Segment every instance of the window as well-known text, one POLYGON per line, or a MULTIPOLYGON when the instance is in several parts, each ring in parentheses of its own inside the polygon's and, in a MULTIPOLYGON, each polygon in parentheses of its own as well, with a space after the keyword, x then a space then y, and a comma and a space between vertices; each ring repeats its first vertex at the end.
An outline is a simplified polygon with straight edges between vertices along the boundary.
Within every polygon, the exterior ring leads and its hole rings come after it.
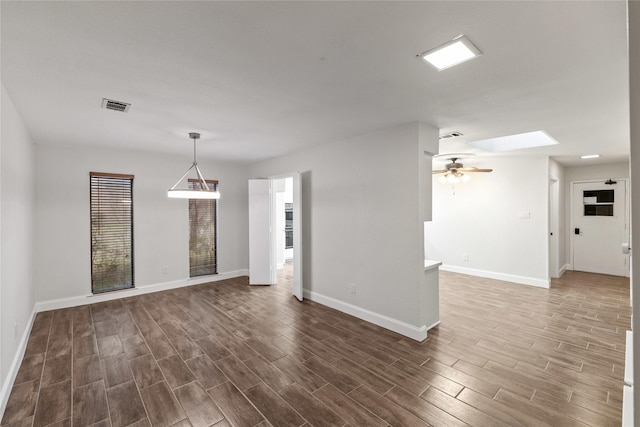
POLYGON ((133 244, 133 175, 113 174, 90 172, 90 179, 91 253, 91 274, 92 292, 97 293, 134 287, 133 244))
MULTIPOLYGON (((190 277, 206 275, 217 274, 217 213, 218 199, 189 199, 189 218, 190 234, 189 245, 190 277)), ((195 188, 199 185, 203 185, 198 181, 190 178, 189 183, 189 188, 195 188)), ((217 189, 218 181, 207 180, 207 185, 212 189, 217 189)))
POLYGON ((609 190, 601 190, 583 191, 584 216, 614 216, 614 189, 609 190))

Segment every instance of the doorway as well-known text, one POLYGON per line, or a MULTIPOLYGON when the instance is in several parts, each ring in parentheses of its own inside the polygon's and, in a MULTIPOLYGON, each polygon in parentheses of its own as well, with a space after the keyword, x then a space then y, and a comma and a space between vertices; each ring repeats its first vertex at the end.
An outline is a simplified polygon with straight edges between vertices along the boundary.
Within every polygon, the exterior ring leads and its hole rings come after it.
POLYGON ((551 179, 549 189, 549 274, 550 278, 560 278, 559 245, 559 231, 558 227, 559 221, 559 212, 558 208, 559 204, 559 181, 556 179, 551 179))
POLYGON ((274 285, 279 284, 279 272, 282 277, 283 286, 287 279, 292 293, 301 302, 303 298, 302 275, 302 245, 301 180, 299 172, 262 179, 249 179, 249 285, 274 285))
POLYGON ((629 277, 629 256, 622 253, 622 244, 629 242, 628 213, 629 209, 628 190, 628 181, 624 179, 609 180, 605 181, 573 182, 571 189, 571 244, 573 270, 629 277))
POLYGON ((286 177, 284 178, 275 178, 271 180, 272 196, 271 219, 272 217, 273 242, 272 253, 275 258, 271 261, 274 266, 275 277, 272 277, 272 282, 284 287, 292 288, 293 284, 293 257, 294 253, 293 238, 293 177, 286 177))

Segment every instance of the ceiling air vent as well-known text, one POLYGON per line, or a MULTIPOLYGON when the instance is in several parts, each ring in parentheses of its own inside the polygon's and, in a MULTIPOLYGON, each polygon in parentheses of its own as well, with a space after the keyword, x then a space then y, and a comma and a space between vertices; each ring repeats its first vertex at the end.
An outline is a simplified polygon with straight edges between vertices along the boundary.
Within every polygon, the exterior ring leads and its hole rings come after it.
POLYGON ((111 100, 112 99, 103 98, 102 103, 102 108, 108 109, 121 112, 128 112, 129 109, 131 104, 119 101, 111 100))
POLYGON ((448 139, 461 136, 463 135, 461 132, 455 131, 453 132, 452 132, 445 134, 439 136, 439 139, 448 139))

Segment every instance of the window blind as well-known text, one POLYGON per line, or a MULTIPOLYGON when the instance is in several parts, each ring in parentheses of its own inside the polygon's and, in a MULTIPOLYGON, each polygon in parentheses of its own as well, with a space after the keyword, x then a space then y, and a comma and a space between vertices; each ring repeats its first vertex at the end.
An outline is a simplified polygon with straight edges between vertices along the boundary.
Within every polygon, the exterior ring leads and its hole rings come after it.
MULTIPOLYGON (((189 199, 189 224, 190 230, 189 247, 190 277, 206 275, 217 274, 217 215, 218 199, 189 199)), ((193 179, 189 179, 189 188, 198 188, 203 185, 197 180, 193 179)), ((218 181, 212 180, 206 180, 207 184, 211 190, 217 190, 218 181)))
POLYGON ((91 276, 92 292, 97 293, 134 287, 133 232, 133 175, 128 175, 90 172, 90 179, 91 257, 91 276))

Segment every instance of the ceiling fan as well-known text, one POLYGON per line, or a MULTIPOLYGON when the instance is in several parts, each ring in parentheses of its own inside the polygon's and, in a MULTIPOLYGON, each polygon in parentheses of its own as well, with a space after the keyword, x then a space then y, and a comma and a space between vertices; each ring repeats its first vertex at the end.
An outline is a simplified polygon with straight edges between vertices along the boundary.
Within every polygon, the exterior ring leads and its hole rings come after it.
POLYGON ((492 172, 492 169, 483 169, 475 167, 466 166, 458 160, 474 156, 473 154, 467 153, 462 154, 442 154, 433 157, 436 158, 445 158, 448 162, 444 167, 444 169, 433 170, 432 174, 444 174, 439 178, 439 182, 455 184, 461 182, 466 182, 470 180, 470 176, 466 173, 473 172, 492 172))

